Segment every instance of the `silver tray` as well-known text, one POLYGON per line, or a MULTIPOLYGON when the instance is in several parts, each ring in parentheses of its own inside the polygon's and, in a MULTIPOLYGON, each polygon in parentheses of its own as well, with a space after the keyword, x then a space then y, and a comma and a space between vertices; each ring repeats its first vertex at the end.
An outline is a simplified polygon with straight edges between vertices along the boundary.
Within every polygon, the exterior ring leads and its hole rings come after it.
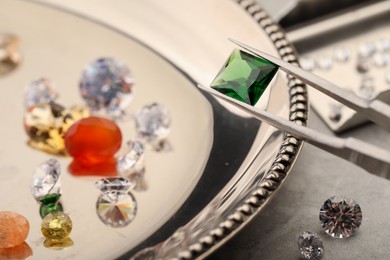
MULTIPOLYGON (((208 86, 234 47, 226 38, 231 37, 257 47, 271 54, 280 56, 287 61, 297 63, 296 53, 280 29, 257 4, 251 1, 163 1, 121 1, 108 13, 108 1, 89 3, 42 1, 54 6, 42 5, 26 1, 1 0, 0 5, 0 31, 13 32, 20 36, 24 61, 18 69, 0 79, 3 92, 0 99, 2 121, 0 171, 1 209, 19 212, 30 221, 31 229, 27 241, 33 252, 32 259, 98 259, 129 258, 139 252, 135 258, 188 258, 205 257, 231 237, 255 216, 269 200, 288 174, 301 148, 300 141, 267 125, 262 124, 229 106, 199 92, 196 87, 197 82, 208 86), (170 139, 173 149, 170 153, 146 152, 148 190, 134 193, 138 203, 138 212, 134 221, 125 228, 113 229, 100 222, 94 210, 98 192, 93 186, 98 177, 74 177, 65 170, 71 158, 59 158, 62 164, 62 196, 65 210, 72 218, 74 229, 71 235, 74 245, 66 250, 51 250, 43 246, 38 208, 28 189, 32 172, 37 165, 52 156, 32 149, 26 145, 27 138, 22 126, 24 108, 22 104, 24 86, 30 81, 43 75, 56 81, 61 96, 59 102, 67 106, 82 103, 77 86, 81 69, 88 63, 101 56, 110 56, 126 62, 132 70, 137 86, 137 93, 129 111, 136 112, 144 104, 156 101, 165 104, 172 113, 173 123, 170 139)), ((305 85, 279 71, 267 98, 263 98, 259 105, 268 111, 304 125, 307 117, 307 97, 305 85)), ((134 136, 132 121, 119 123, 126 140, 134 136)))

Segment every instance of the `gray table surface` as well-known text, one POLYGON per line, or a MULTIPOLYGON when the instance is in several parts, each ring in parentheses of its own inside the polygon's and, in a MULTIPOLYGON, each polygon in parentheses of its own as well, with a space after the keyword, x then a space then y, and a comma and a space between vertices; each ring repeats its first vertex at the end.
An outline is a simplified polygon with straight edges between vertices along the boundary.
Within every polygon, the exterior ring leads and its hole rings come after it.
MULTIPOLYGON (((297 239, 300 233, 306 230, 310 230, 319 234, 324 244, 325 252, 323 259, 390 259, 390 181, 386 179, 370 174, 350 163, 306 143, 290 175, 278 193, 257 217, 236 236, 215 253, 210 259, 304 259, 300 254, 297 245, 297 239), (360 204, 363 214, 362 224, 355 236, 344 239, 335 239, 326 234, 322 229, 319 222, 319 208, 325 200, 334 195, 343 195, 354 199, 360 204)), ((341 137, 352 136, 387 149, 390 147, 390 133, 372 124, 368 124, 340 135, 341 137)), ((332 134, 315 112, 311 111, 309 126, 320 131, 332 134)))

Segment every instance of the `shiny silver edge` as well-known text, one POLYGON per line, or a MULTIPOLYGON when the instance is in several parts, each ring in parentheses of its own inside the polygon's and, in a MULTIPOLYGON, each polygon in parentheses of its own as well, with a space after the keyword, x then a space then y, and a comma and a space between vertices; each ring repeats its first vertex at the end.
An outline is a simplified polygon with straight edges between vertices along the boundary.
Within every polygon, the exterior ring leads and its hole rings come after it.
MULTIPOLYGON (((178 251, 176 255, 176 259, 202 259, 208 256, 225 242, 233 236, 255 217, 268 202, 271 196, 284 181, 291 169, 302 146, 302 142, 291 135, 286 134, 282 145, 271 167, 259 183, 257 189, 251 194, 245 198, 240 206, 214 229, 210 230, 207 235, 200 238, 197 242, 190 245, 186 250, 178 251)), ((263 29, 275 46, 281 58, 285 61, 299 66, 297 53, 291 42, 287 40, 284 32, 278 24, 272 20, 268 14, 257 3, 252 0, 233 0, 244 9, 263 29)), ((290 120, 299 125, 306 125, 308 114, 308 101, 306 85, 301 81, 290 75, 287 75, 290 98, 290 120)))

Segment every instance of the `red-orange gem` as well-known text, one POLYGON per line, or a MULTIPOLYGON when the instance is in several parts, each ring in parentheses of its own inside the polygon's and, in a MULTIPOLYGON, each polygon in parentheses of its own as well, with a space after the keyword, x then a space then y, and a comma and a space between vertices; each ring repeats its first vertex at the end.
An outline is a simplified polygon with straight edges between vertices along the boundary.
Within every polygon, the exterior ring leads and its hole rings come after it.
POLYGON ((116 175, 116 161, 114 155, 119 149, 122 142, 122 135, 120 130, 114 121, 105 118, 97 117, 89 117, 80 120, 75 123, 69 128, 64 137, 66 150, 74 159, 69 168, 70 172, 75 175, 99 175, 112 176, 116 175))

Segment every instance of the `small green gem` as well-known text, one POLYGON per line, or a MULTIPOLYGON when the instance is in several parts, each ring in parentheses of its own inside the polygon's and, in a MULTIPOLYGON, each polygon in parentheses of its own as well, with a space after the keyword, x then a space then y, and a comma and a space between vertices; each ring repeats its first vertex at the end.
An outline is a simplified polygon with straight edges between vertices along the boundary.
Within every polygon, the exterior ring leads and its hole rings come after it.
POLYGON ((238 49, 235 49, 224 66, 220 71, 214 80, 211 85, 212 88, 228 96, 251 105, 255 105, 262 95, 278 70, 278 66, 268 61, 238 49))
POLYGON ((45 205, 56 203, 58 202, 61 196, 61 194, 57 193, 53 194, 50 194, 46 195, 40 199, 40 202, 45 205))
POLYGON ((63 207, 61 203, 59 202, 57 203, 43 204, 41 205, 39 210, 41 218, 43 218, 50 213, 59 211, 63 212, 63 207))

